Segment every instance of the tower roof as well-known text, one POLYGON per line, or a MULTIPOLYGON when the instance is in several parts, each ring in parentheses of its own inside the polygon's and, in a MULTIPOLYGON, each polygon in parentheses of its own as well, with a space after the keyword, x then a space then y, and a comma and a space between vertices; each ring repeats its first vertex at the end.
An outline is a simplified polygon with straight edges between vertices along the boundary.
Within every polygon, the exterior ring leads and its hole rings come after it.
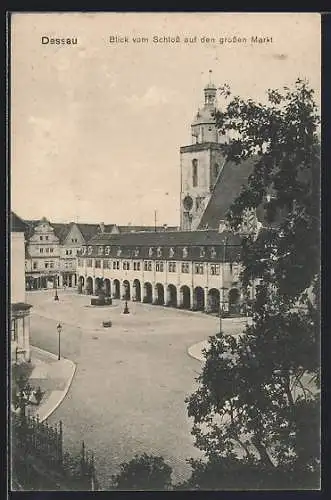
POLYGON ((211 90, 216 91, 217 89, 215 85, 212 81, 212 70, 209 70, 209 81, 204 88, 204 92, 205 91, 211 90))
POLYGON ((214 83, 210 82, 208 82, 204 89, 205 91, 208 90, 217 90, 216 85, 214 83))
POLYGON ((194 119, 191 126, 193 126, 203 124, 215 124, 216 120, 214 114, 215 109, 202 108, 204 109, 199 110, 194 119))

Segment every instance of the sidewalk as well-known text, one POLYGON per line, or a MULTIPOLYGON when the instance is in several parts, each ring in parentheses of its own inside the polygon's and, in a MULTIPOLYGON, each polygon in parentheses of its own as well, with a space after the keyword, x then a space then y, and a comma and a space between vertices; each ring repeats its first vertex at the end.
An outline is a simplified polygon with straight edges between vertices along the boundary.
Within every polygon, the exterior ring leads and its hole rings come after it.
POLYGON ((34 368, 29 378, 29 383, 35 388, 40 387, 45 393, 39 406, 30 405, 28 410, 30 415, 39 416, 40 421, 46 420, 56 409, 61 403, 68 392, 76 370, 76 365, 71 360, 64 358, 58 360, 57 356, 53 354, 33 346, 31 346, 31 362, 34 368))
MULTIPOLYGON (((205 359, 202 353, 202 350, 208 346, 208 340, 203 340, 193 345, 188 348, 188 354, 195 359, 204 363, 205 359)), ((244 329, 244 327, 247 323, 251 324, 251 318, 241 317, 237 317, 239 318, 225 318, 222 320, 225 324, 227 322, 231 323, 242 324, 244 329)), ((241 335, 243 333, 241 332, 237 334, 230 334, 236 337, 237 335, 241 335)))

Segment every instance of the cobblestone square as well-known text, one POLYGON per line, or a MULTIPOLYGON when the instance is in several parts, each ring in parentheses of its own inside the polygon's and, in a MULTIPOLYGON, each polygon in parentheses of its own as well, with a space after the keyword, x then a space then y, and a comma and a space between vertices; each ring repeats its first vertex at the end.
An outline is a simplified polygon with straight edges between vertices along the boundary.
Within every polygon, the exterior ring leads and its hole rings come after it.
MULTIPOLYGON (((198 375, 202 363, 189 356, 188 348, 218 331, 219 323, 218 318, 204 314, 145 304, 128 302, 130 314, 123 315, 124 301, 114 301, 112 306, 98 307, 89 307, 90 297, 63 291, 59 292, 60 301, 55 302, 52 291, 28 293, 28 300, 33 306, 31 313, 31 344, 57 354, 58 344, 57 323, 62 323, 61 344, 61 354, 77 363, 77 370, 67 397, 49 419, 51 424, 63 420, 65 445, 72 450, 78 449, 83 439, 87 447, 95 451, 98 474, 102 487, 107 489, 110 479, 122 461, 129 460, 137 453, 145 452, 162 455, 173 468, 175 481, 185 478, 190 471, 184 459, 198 456, 199 452, 193 447, 193 439, 190 434, 191 425, 186 412, 185 397, 193 391, 195 386, 194 378, 198 375), (114 325, 110 328, 103 328, 101 322, 109 318, 114 325)), ((226 331, 239 334, 243 323, 226 322, 226 331)))

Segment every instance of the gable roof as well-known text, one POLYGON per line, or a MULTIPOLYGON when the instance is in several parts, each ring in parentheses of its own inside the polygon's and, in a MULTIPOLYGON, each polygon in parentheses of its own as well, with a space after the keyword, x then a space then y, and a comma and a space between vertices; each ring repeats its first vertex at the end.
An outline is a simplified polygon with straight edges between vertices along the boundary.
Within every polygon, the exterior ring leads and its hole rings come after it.
POLYGON ((59 243, 63 243, 65 239, 69 232, 71 225, 71 223, 52 223, 50 222, 51 227, 55 228, 54 229, 54 233, 59 239, 59 243))
MULTIPOLYGON (((78 223, 74 222, 64 223, 56 223, 49 221, 50 226, 54 229, 54 233, 59 239, 59 243, 63 244, 71 229, 74 224, 78 227, 85 241, 88 241, 94 235, 101 231, 101 224, 89 223, 78 223)), ((36 226, 42 222, 42 219, 37 220, 25 220, 24 222, 26 226, 26 234, 28 238, 34 234, 34 230, 36 226)), ((111 232, 115 226, 115 224, 107 224, 103 226, 105 232, 111 232)))
POLYGON ((232 161, 226 161, 226 162, 215 184, 211 197, 199 224, 198 228, 201 229, 207 227, 210 229, 218 229, 220 221, 226 219, 227 212, 232 204, 239 194, 243 186, 247 184, 249 175, 253 172, 255 160, 255 158, 250 158, 238 164, 232 161))
POLYGON ((10 217, 10 228, 11 232, 23 232, 25 233, 27 229, 27 226, 25 222, 12 211, 11 210, 10 217))
POLYGON ((100 231, 100 226, 99 224, 81 223, 77 223, 77 225, 86 243, 89 240, 96 234, 100 231))

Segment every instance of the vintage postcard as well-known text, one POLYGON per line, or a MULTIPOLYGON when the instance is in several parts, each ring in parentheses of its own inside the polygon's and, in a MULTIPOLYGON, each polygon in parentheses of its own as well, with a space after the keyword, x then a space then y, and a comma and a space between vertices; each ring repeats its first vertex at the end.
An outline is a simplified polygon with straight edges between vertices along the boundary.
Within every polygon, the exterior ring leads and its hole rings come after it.
POLYGON ((320 15, 312 13, 61 13, 13 12, 9 17, 10 166, 10 262, 11 308, 9 340, 11 452, 8 456, 12 490, 307 490, 320 489, 320 259, 320 15))

